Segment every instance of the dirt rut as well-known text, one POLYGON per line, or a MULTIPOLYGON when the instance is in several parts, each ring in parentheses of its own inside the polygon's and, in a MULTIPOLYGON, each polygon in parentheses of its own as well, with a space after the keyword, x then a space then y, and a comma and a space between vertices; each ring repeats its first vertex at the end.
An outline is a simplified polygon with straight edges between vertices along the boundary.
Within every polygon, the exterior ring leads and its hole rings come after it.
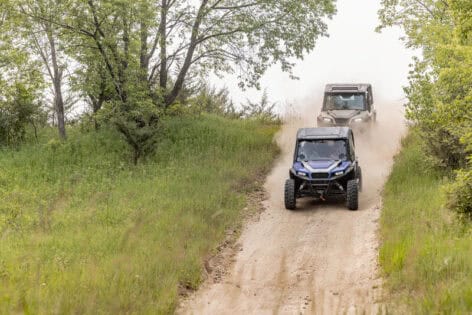
POLYGON ((376 313, 380 310, 381 284, 377 269, 378 243, 377 231, 380 212, 380 191, 390 169, 393 155, 397 150, 404 127, 400 106, 389 104, 379 109, 378 121, 371 131, 356 135, 358 157, 363 168, 364 190, 361 194, 360 209, 353 212, 346 209, 343 202, 315 202, 309 199, 298 200, 296 212, 284 210, 283 187, 292 158, 296 130, 301 127, 314 126, 312 108, 309 115, 300 115, 311 119, 291 119, 285 123, 277 139, 282 151, 282 155, 264 184, 270 198, 264 202, 265 210, 257 222, 249 222, 242 233, 239 242, 241 249, 235 256, 235 262, 229 267, 228 274, 218 283, 206 283, 194 294, 183 302, 177 313, 182 314, 345 314, 376 313))

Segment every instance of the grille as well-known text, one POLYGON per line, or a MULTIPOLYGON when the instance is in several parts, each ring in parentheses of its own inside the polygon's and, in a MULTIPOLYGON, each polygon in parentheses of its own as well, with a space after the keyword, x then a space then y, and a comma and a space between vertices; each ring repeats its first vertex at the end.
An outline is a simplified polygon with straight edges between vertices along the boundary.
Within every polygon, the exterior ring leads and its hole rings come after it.
POLYGON ((329 173, 312 173, 311 176, 314 179, 327 179, 329 177, 329 173))
POLYGON ((336 124, 341 125, 347 125, 349 123, 349 119, 341 118, 336 118, 335 121, 336 124))

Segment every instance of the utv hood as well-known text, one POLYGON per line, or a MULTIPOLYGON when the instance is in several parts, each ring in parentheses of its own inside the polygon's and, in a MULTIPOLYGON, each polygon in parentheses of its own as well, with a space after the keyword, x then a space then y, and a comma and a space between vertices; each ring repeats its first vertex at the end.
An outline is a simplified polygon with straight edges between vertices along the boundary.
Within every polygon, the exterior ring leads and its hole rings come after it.
POLYGON ((330 116, 335 119, 350 119, 358 115, 363 111, 359 110, 328 110, 327 113, 330 116))
POLYGON ((318 170, 323 169, 321 170, 329 169, 333 168, 337 166, 336 164, 340 164, 340 161, 336 161, 330 160, 328 161, 313 161, 301 162, 304 167, 308 169, 311 168, 315 170, 318 170))
POLYGON ((334 173, 346 170, 353 164, 349 161, 329 160, 321 160, 319 161, 312 161, 294 162, 294 170, 298 172, 304 172, 308 173, 319 172, 334 173))

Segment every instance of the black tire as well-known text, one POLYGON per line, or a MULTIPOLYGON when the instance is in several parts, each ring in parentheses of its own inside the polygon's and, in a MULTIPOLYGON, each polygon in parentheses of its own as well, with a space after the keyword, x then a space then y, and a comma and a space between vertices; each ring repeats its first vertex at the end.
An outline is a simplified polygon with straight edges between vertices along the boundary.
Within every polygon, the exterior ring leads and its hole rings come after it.
POLYGON ((295 180, 291 179, 287 179, 285 183, 284 195, 285 207, 288 210, 295 210, 296 206, 296 185, 295 180))
POLYGON ((359 186, 358 181, 357 179, 353 179, 348 181, 347 186, 346 201, 346 205, 348 209, 353 211, 358 210, 358 204, 359 186))
POLYGON ((359 182, 358 183, 358 188, 359 192, 362 192, 363 187, 363 183, 362 170, 360 166, 358 166, 357 169, 357 177, 359 182))

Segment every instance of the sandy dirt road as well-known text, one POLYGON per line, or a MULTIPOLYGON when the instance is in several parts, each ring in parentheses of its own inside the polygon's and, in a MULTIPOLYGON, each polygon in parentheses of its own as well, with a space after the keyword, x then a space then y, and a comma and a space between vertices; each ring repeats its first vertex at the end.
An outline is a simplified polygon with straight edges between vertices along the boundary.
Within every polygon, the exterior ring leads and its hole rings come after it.
POLYGON ((177 313, 184 314, 374 314, 380 309, 381 283, 377 268, 378 244, 377 230, 380 213, 380 190, 389 173, 393 155, 397 150, 403 130, 402 115, 399 105, 388 104, 379 108, 377 125, 369 133, 357 134, 357 152, 364 176, 364 190, 361 194, 360 209, 352 212, 346 209, 343 202, 315 202, 309 199, 297 201, 297 211, 285 211, 283 200, 283 187, 292 158, 296 130, 301 127, 313 126, 316 110, 309 110, 310 115, 298 115, 305 118, 291 119, 286 122, 277 139, 283 153, 266 180, 265 188, 270 196, 264 203, 265 210, 256 222, 248 222, 239 240, 240 251, 234 256, 234 263, 229 266, 228 274, 218 283, 207 283, 181 305, 177 313))

